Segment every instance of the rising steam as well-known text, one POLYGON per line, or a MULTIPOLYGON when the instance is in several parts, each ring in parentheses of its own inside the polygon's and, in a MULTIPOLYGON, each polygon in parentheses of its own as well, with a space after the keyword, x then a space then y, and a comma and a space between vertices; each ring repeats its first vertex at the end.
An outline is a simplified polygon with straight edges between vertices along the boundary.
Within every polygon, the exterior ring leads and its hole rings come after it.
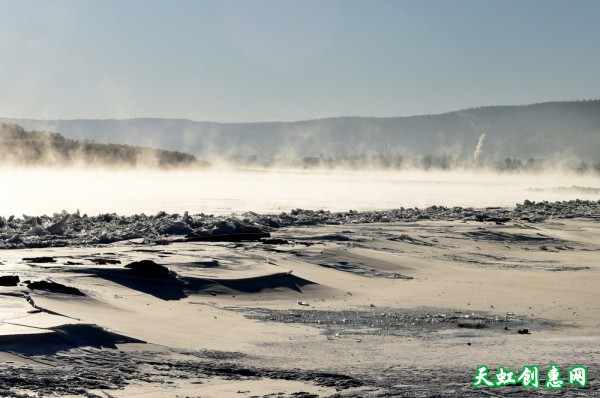
POLYGON ((473 153, 474 160, 477 160, 482 151, 483 144, 486 134, 487 133, 482 133, 479 137, 478 141, 474 154, 473 153))

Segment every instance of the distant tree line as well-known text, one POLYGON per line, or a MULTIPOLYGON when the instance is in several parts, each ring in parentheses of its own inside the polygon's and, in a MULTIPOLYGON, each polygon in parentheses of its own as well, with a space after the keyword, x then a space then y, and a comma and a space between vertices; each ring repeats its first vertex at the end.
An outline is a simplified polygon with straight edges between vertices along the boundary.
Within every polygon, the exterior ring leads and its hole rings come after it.
MULTIPOLYGON (((199 160, 193 155, 181 152, 156 149, 133 145, 103 144, 88 140, 80 141, 66 138, 60 134, 41 131, 28 131, 16 124, 0 124, 0 164, 32 166, 72 166, 76 165, 89 166, 122 167, 145 166, 167 168, 209 166, 209 163, 199 160)), ((507 157, 503 160, 492 159, 484 154, 475 159, 473 155, 458 152, 415 155, 392 153, 385 144, 377 154, 345 154, 342 147, 339 156, 329 156, 321 154, 297 158, 289 157, 277 157, 265 160, 254 154, 246 155, 236 154, 222 157, 231 165, 242 168, 335 169, 358 170, 374 169, 389 170, 401 170, 418 169, 422 170, 491 169, 501 172, 536 172, 548 169, 555 169, 559 163, 563 168, 580 173, 600 173, 600 163, 573 159, 568 160, 555 158, 549 159, 529 157, 524 159, 507 157)), ((589 101, 590 106, 595 104, 599 101, 589 101)))
POLYGON ((17 124, 0 124, 0 163, 6 165, 39 166, 69 166, 74 165, 116 167, 153 166, 167 168, 204 165, 194 155, 173 151, 169 151, 130 145, 104 144, 88 141, 81 141, 65 138, 61 134, 35 131, 27 131, 17 124))
MULTIPOLYGON (((421 156, 413 157, 398 155, 373 155, 362 154, 349 156, 331 157, 320 156, 297 159, 288 157, 280 157, 261 162, 257 155, 233 155, 228 157, 228 162, 239 167, 314 169, 322 168, 331 169, 341 169, 360 170, 371 169, 394 170, 404 170, 417 169, 426 171, 433 170, 447 171, 461 169, 469 169, 476 170, 484 168, 502 172, 539 172, 556 167, 558 161, 551 159, 528 158, 524 160, 507 157, 503 162, 487 160, 474 161, 472 157, 443 154, 428 154, 421 156)), ((600 163, 588 163, 584 161, 569 160, 560 163, 560 168, 580 173, 600 173, 600 163)))

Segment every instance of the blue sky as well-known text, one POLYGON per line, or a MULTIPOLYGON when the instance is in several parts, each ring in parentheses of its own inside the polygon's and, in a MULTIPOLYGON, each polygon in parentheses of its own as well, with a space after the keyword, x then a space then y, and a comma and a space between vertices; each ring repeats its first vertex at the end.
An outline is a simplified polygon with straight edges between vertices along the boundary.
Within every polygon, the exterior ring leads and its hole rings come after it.
POLYGON ((68 119, 99 118, 165 117, 227 122, 284 120, 288 121, 337 116, 400 116, 437 113, 484 105, 521 104, 557 100, 600 98, 600 1, 506 0, 330 1, 326 0, 276 1, 97 0, 46 1, 0 0, 0 117, 68 119))

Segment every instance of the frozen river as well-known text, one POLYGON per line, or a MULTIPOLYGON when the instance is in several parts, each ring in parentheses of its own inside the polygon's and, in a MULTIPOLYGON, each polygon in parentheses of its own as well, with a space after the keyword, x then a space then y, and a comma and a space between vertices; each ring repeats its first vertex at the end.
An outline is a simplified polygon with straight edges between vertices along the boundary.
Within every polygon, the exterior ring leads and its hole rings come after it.
POLYGON ((473 207, 498 206, 511 207, 525 199, 540 200, 600 199, 600 177, 594 176, 545 174, 497 174, 489 172, 398 172, 246 171, 140 171, 0 169, 0 216, 10 216, 51 214, 63 210, 94 215, 113 212, 125 215, 140 213, 152 214, 162 210, 173 213, 182 213, 187 210, 191 213, 226 214, 253 211, 260 213, 277 213, 295 208, 332 210, 333 211, 385 209, 403 207, 424 207, 435 205, 473 207), (572 186, 588 188, 583 190, 572 186))

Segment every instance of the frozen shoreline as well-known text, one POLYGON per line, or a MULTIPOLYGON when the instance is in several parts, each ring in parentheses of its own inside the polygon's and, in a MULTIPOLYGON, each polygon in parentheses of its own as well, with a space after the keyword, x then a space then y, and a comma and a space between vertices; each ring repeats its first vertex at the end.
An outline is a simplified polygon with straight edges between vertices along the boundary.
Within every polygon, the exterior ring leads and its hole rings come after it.
POLYGON ((212 236, 227 236, 245 234, 267 234, 282 227, 355 224, 356 223, 438 221, 483 221, 504 223, 510 221, 540 222, 549 219, 583 218, 600 219, 600 201, 577 200, 558 202, 531 202, 527 200, 522 205, 518 204, 513 209, 496 207, 472 208, 434 206, 422 209, 414 208, 403 208, 384 211, 361 211, 335 212, 320 210, 306 210, 298 209, 278 214, 259 214, 252 212, 229 216, 218 216, 202 214, 189 215, 186 211, 183 215, 160 212, 155 215, 120 216, 116 214, 103 214, 96 216, 63 213, 46 216, 0 217, 0 248, 4 249, 76 246, 89 246, 112 243, 125 240, 138 240, 140 244, 163 243, 176 239, 191 239, 212 236))

